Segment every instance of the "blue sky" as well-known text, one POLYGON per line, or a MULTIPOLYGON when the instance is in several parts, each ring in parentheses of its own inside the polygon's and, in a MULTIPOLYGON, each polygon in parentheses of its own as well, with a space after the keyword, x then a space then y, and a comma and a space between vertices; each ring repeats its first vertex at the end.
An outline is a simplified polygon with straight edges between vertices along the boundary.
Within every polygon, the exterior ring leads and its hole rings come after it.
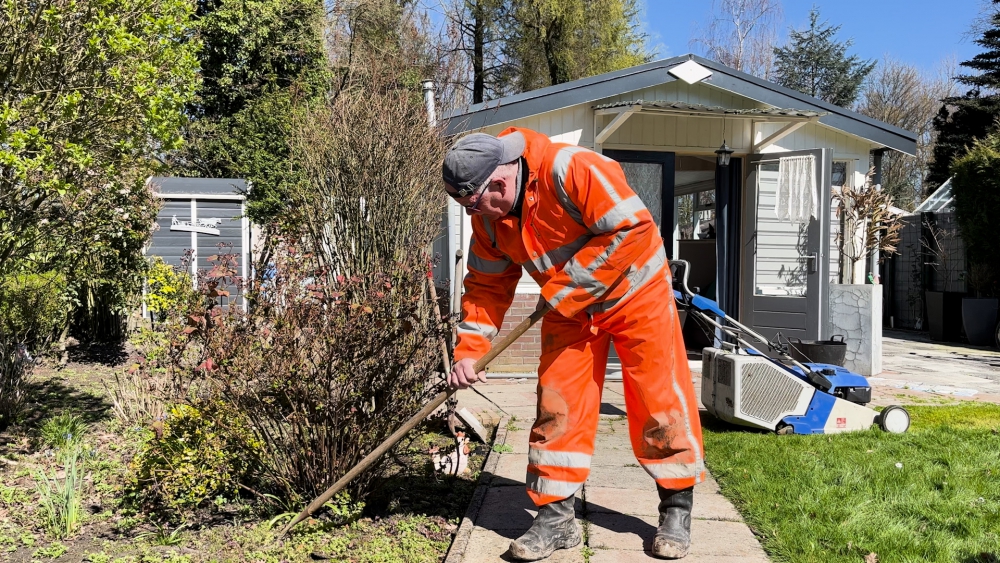
MULTIPOLYGON (((963 37, 978 12, 979 0, 815 0, 783 0, 782 5, 784 13, 780 36, 786 37, 788 27, 802 29, 808 25, 810 8, 815 4, 820 10, 821 18, 841 27, 838 39, 854 38, 854 45, 850 52, 863 58, 880 59, 886 54, 930 72, 946 57, 952 56, 959 62, 967 60, 980 51, 979 47, 963 37)), ((658 49, 657 59, 693 51, 689 43, 698 26, 709 22, 712 0, 646 0, 645 24, 650 46, 658 49)))

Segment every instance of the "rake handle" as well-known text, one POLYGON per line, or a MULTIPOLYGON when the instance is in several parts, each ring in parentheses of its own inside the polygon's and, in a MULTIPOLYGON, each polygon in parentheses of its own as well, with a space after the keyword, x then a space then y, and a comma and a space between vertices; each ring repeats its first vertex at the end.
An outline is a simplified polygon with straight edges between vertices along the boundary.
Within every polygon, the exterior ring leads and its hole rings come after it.
MULTIPOLYGON (((331 499, 356 477, 369 467, 397 443, 404 436, 447 400, 458 389, 452 388, 437 395, 422 409, 407 421, 380 445, 323 493, 314 500, 282 529, 278 537, 284 537, 292 528, 315 512, 331 499)), ((529 329, 549 311, 548 306, 537 310, 513 329, 482 358, 475 363, 474 370, 477 374, 485 369, 487 365, 529 329)))

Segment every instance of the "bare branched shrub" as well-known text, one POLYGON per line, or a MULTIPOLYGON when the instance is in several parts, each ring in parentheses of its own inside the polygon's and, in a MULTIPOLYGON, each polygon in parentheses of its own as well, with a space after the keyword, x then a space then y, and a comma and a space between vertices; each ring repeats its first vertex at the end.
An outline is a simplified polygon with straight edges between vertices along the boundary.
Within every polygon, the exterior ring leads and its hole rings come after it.
MULTIPOLYGON (((427 262, 411 259, 364 279, 340 276, 327 285, 312 255, 299 254, 292 246, 278 245, 277 278, 249 292, 253 305, 248 314, 235 307, 223 313, 217 308, 191 316, 197 328, 190 336, 203 356, 196 369, 202 394, 208 389, 247 416, 247 423, 255 438, 265 445, 261 454, 264 480, 290 500, 316 495, 351 468, 422 405, 427 382, 440 362, 436 345, 437 330, 425 292, 427 262)), ((378 468, 356 482, 354 491, 363 493, 371 479, 378 475, 378 468)))
MULTIPOLYGON (((426 294, 433 258, 428 251, 439 229, 444 196, 438 185, 445 143, 438 132, 428 127, 417 81, 411 81, 407 65, 393 66, 392 58, 365 58, 357 52, 338 90, 324 106, 307 111, 293 129, 292 157, 299 183, 293 191, 285 237, 275 245, 273 274, 243 289, 250 308, 214 306, 238 269, 220 256, 221 263, 198 282, 206 300, 186 314, 187 326, 172 339, 179 372, 193 375, 197 395, 218 397, 244 414, 251 433, 262 443, 260 465, 266 486, 289 499, 316 496, 355 465, 421 407, 440 360, 437 343, 441 328, 426 294)), ((352 484, 354 494, 364 494, 382 468, 375 467, 352 484)))
MULTIPOLYGON (((841 256, 851 265, 867 256, 877 252, 880 262, 890 255, 898 253, 898 246, 900 239, 900 232, 904 224, 901 215, 893 212, 893 198, 888 192, 871 183, 873 172, 869 171, 864 186, 855 188, 848 183, 843 186, 834 189, 833 198, 837 201, 838 213, 843 227, 838 231, 836 240, 841 256)), ((843 269, 850 271, 853 267, 843 269)))
POLYGON ((407 259, 415 249, 422 249, 434 239, 440 229, 440 214, 444 208, 443 192, 439 187, 440 164, 443 158, 443 142, 428 128, 417 90, 406 88, 401 84, 366 84, 373 79, 368 73, 387 72, 376 61, 357 76, 349 76, 347 85, 329 105, 309 112, 297 131, 292 147, 305 180, 294 193, 292 209, 303 228, 305 248, 315 256, 330 283, 336 275, 366 277, 407 259))

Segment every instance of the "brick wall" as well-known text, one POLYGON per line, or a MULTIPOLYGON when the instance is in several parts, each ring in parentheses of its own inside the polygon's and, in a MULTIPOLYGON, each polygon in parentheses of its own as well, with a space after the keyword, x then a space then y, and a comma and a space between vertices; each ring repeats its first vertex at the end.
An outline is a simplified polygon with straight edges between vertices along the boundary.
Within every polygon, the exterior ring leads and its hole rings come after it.
MULTIPOLYGON (((488 371, 501 372, 533 372, 537 370, 538 362, 541 351, 541 334, 539 322, 515 342, 491 363, 488 371)), ((517 294, 504 319, 503 325, 497 338, 501 338, 533 313, 538 300, 538 295, 531 295, 517 294)))

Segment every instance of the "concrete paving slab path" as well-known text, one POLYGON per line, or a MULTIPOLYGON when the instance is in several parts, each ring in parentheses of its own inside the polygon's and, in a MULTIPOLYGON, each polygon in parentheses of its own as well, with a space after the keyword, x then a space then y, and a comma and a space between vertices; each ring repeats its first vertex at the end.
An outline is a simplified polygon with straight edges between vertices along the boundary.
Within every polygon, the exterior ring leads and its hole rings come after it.
POLYGON ((1000 350, 957 343, 931 341, 925 334, 905 331, 885 330, 883 334, 883 372, 869 379, 873 389, 872 404, 879 405, 917 403, 948 403, 966 400, 1000 403, 1000 350))
MULTIPOLYGON (((595 454, 590 477, 579 493, 576 505, 577 516, 584 529, 585 541, 578 548, 559 551, 546 561, 555 563, 570 562, 612 563, 654 560, 649 552, 657 521, 657 497, 652 479, 638 465, 631 451, 621 382, 610 381, 605 386, 595 454)), ((535 380, 494 378, 487 383, 459 392, 460 403, 488 423, 501 424, 495 449, 484 472, 485 493, 469 524, 471 531, 462 542, 465 548, 449 554, 446 563, 470 563, 511 561, 507 546, 529 527, 536 510, 524 489, 529 430, 534 418, 535 380)), ((696 487, 692 524, 693 548, 685 563, 761 563, 769 561, 759 543, 732 504, 720 494, 717 482, 710 478, 696 487)))

